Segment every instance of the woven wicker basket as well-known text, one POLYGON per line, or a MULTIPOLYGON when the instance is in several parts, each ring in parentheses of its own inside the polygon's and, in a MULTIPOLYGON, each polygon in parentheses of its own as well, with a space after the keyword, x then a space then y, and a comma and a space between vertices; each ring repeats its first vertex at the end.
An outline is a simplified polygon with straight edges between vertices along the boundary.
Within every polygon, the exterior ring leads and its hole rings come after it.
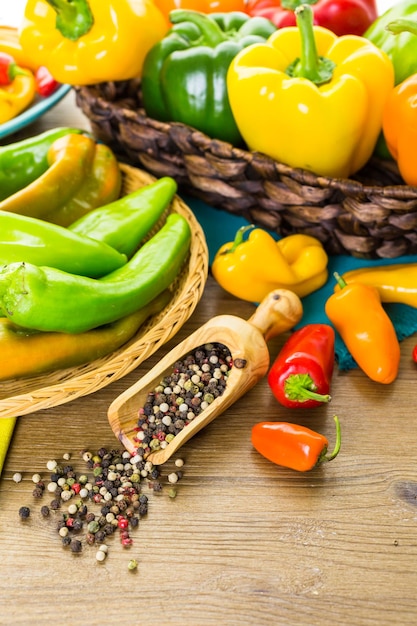
MULTIPOLYGON (((189 222, 192 231, 191 252, 182 272, 171 287, 172 295, 171 300, 162 312, 150 318, 140 329, 135 337, 118 350, 105 357, 83 366, 63 370, 20 380, 15 379, 2 382, 0 386, 0 417, 19 416, 62 404, 96 391, 123 377, 133 370, 176 334, 193 312, 203 293, 208 271, 208 253, 205 238, 201 228, 191 211, 179 198, 175 197, 168 211, 183 214, 189 222)), ((155 180, 152 176, 138 169, 121 164, 123 180, 122 193, 126 194, 155 180)))
POLYGON ((199 198, 213 206, 243 217, 255 224, 275 231, 281 235, 302 232, 318 237, 330 254, 346 254, 364 258, 390 258, 417 253, 417 187, 405 186, 394 163, 372 159, 355 178, 346 180, 321 177, 305 171, 291 168, 258 153, 234 148, 230 144, 211 138, 181 123, 163 123, 147 117, 142 107, 140 85, 137 81, 124 81, 75 88, 77 104, 90 120, 93 133, 130 162, 140 166, 157 176, 169 175, 176 179, 182 191, 199 198))

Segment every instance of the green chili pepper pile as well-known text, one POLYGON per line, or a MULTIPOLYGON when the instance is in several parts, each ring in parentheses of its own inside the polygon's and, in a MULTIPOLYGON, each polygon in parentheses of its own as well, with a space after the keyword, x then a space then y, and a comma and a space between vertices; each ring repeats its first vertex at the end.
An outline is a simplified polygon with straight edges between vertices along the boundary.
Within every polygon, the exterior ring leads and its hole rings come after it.
MULTIPOLYGON (((3 357, 0 367, 0 380, 31 375, 83 364, 112 352, 129 340, 148 317, 158 312, 168 303, 170 296, 169 288, 181 270, 190 250, 191 230, 185 216, 172 212, 165 216, 177 190, 177 183, 171 177, 164 177, 129 194, 96 207, 90 206, 87 212, 67 226, 59 225, 59 219, 47 220, 52 205, 54 218, 65 213, 66 206, 74 216, 72 202, 80 189, 58 209, 52 186, 38 194, 30 192, 52 169, 47 155, 66 146, 61 141, 68 136, 81 136, 93 141, 79 131, 71 129, 56 129, 33 139, 0 149, 0 164, 7 164, 10 177, 0 207, 0 347, 3 357), (43 204, 46 218, 34 217, 43 204), (46 202, 51 193, 54 197, 51 206, 46 202), (157 223, 160 229, 152 234, 157 223)), ((70 154, 66 152, 67 168, 70 172, 70 154)))

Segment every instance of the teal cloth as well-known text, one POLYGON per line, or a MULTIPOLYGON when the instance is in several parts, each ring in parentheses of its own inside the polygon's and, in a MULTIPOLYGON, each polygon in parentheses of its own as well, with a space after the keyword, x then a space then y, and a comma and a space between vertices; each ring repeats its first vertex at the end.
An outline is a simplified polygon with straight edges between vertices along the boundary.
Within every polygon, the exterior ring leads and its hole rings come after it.
MULTIPOLYGON (((334 286, 333 272, 343 273, 360 267, 405 263, 417 263, 417 255, 410 256, 393 259, 370 260, 358 259, 345 255, 329 257, 329 280, 321 289, 303 299, 304 314, 300 326, 311 323, 331 323, 324 312, 324 304, 333 292, 334 286)), ((209 258, 211 263, 218 249, 225 243, 233 240, 236 232, 242 225, 248 225, 247 221, 240 217, 212 207, 197 199, 184 197, 185 201, 190 207, 204 230, 209 250, 209 258)), ((401 304, 386 304, 385 309, 393 322, 399 341, 417 332, 417 309, 401 304)), ((335 353, 338 366, 342 371, 354 368, 356 364, 338 333, 336 333, 335 353)))

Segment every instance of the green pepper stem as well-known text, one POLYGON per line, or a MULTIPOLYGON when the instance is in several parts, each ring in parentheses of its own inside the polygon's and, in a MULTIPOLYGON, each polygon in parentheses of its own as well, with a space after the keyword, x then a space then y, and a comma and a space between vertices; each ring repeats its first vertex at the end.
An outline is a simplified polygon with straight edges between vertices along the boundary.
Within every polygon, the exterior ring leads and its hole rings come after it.
POLYGON ((304 402, 302 401, 313 400, 325 403, 329 402, 332 397, 328 394, 321 394, 314 391, 316 386, 313 380, 309 374, 291 374, 285 381, 284 388, 285 396, 290 400, 304 402))
POLYGON ((337 282, 340 288, 341 289, 345 288, 347 285, 346 281, 342 278, 338 272, 334 272, 333 275, 337 282))
POLYGON ((318 55, 314 34, 313 19, 313 11, 309 5, 303 4, 295 9, 296 20, 300 35, 301 41, 301 54, 286 70, 287 74, 292 77, 300 77, 305 78, 318 85, 328 82, 332 79, 333 73, 335 66, 334 62, 318 55))
POLYGON ((387 24, 386 30, 395 35, 400 34, 404 32, 407 32, 417 36, 417 22, 413 20, 409 20, 404 18, 399 18, 387 24))
POLYGON ((296 8, 303 4, 312 5, 317 4, 318 0, 281 0, 280 4, 281 8, 294 11, 296 8))
POLYGON ((329 454, 327 454, 327 450, 324 450, 324 453, 318 458, 318 463, 328 462, 334 459, 338 454, 340 450, 341 446, 341 428, 339 420, 335 414, 334 419, 336 427, 336 440, 335 445, 333 451, 329 454))
POLYGON ((201 45, 206 45, 213 48, 228 39, 217 23, 207 15, 197 11, 181 9, 174 9, 169 14, 169 19, 171 23, 176 24, 183 22, 190 22, 197 26, 202 36, 201 45))
POLYGON ((56 21, 56 27, 63 36, 72 41, 76 41, 87 33, 92 27, 94 23, 94 18, 88 0, 46 0, 50 6, 54 9, 57 14, 56 21))
POLYGON ((239 245, 243 242, 243 238, 246 233, 247 232, 256 227, 252 224, 249 225, 240 227, 238 231, 236 233, 235 238, 233 242, 231 247, 224 251, 223 255, 224 254, 234 253, 239 245))

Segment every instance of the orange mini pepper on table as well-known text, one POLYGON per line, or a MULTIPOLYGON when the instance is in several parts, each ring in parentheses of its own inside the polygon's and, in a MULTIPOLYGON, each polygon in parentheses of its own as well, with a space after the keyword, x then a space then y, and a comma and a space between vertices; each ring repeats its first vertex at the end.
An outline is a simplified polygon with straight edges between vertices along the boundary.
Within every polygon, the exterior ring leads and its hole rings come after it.
POLYGON ((338 455, 341 445, 341 431, 339 419, 335 415, 336 433, 336 440, 334 450, 328 455, 328 439, 323 435, 301 425, 284 422, 261 422, 253 426, 251 434, 252 446, 263 456, 270 461, 278 465, 302 472, 309 471, 321 464, 332 460, 338 455))
POLYGON ((394 327, 388 315, 382 305, 378 290, 373 286, 360 283, 347 284, 336 272, 334 275, 340 289, 328 298, 325 304, 325 311, 328 317, 337 330, 356 363, 371 380, 384 384, 388 384, 394 381, 398 374, 400 358, 400 345, 394 327))

